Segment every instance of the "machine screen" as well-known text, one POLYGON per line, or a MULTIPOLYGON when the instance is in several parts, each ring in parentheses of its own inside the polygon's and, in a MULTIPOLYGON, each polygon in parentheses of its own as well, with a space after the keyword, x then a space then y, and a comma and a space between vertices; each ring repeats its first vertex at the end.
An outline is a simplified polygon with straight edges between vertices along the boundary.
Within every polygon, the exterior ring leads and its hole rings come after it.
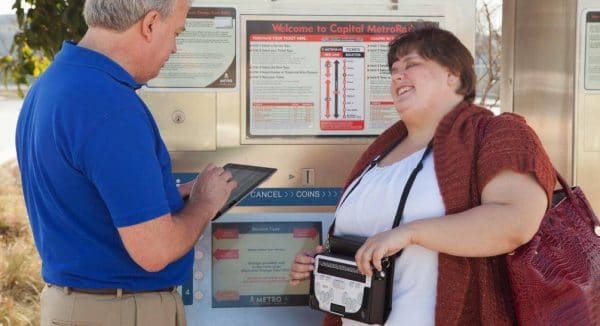
POLYGON ((322 222, 236 222, 232 223, 212 223, 212 308, 267 306, 296 306, 307 305, 308 301, 309 283, 305 282, 297 287, 292 287, 288 284, 290 267, 295 255, 300 252, 312 250, 321 243, 322 222))

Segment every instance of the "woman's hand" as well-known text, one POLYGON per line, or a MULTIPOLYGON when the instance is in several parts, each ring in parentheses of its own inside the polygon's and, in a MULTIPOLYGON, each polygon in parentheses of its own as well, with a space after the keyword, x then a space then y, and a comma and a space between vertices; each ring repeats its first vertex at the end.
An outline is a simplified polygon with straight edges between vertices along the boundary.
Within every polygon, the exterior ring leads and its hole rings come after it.
POLYGON ((434 217, 415 220, 391 230, 374 235, 357 251, 355 257, 359 270, 365 275, 371 276, 371 264, 381 271, 381 258, 392 255, 409 245, 418 245, 433 251, 461 257, 488 257, 508 253, 530 240, 538 229, 547 205, 547 198, 544 190, 532 175, 503 170, 488 182, 482 192, 482 204, 461 212, 440 217, 434 217))
POLYGON ((372 276, 371 263, 378 271, 382 270, 381 260, 386 257, 392 256, 401 250, 412 243, 409 224, 403 225, 387 231, 379 233, 367 239, 363 245, 359 249, 356 253, 355 258, 357 266, 361 273, 367 276, 372 276))
POLYGON ((314 269, 314 255, 323 252, 324 250, 323 246, 319 245, 311 252, 304 252, 299 254, 295 256, 294 262, 291 267, 290 276, 290 286, 296 286, 302 281, 309 278, 311 274, 314 269))

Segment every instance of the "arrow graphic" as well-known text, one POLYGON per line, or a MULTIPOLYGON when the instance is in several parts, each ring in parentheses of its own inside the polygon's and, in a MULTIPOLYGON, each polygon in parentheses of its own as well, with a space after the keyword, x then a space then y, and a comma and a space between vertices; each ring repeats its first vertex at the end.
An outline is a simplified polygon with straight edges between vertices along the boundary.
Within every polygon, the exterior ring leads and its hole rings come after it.
POLYGON ((325 115, 327 119, 328 118, 330 117, 330 102, 331 104, 330 90, 331 82, 328 78, 325 82, 326 90, 326 95, 325 99, 326 105, 326 111, 325 115))
POLYGON ((335 59, 334 63, 335 67, 334 72, 334 117, 337 118, 339 117, 338 108, 338 104, 339 88, 338 81, 339 77, 338 75, 339 65, 339 61, 335 59))
POLYGON ((215 294, 215 299, 219 301, 239 301, 240 297, 239 291, 217 291, 215 294))
POLYGON ((347 80, 347 61, 345 58, 343 61, 343 87, 342 106, 342 112, 343 112, 342 116, 345 120, 346 117, 347 105, 346 97, 347 99, 347 92, 346 94, 347 86, 346 88, 347 80))
POLYGON ((218 249, 214 251, 213 256, 216 260, 224 260, 226 259, 231 260, 235 260, 239 259, 239 250, 237 249, 218 249))
POLYGON ((314 239, 318 234, 317 230, 313 228, 294 228, 293 231, 293 237, 296 238, 309 238, 314 239))
POLYGON ((331 70, 330 72, 331 65, 331 61, 329 60, 328 59, 325 63, 326 71, 325 75, 326 77, 330 77, 331 75, 331 70))
POLYGON ((239 235, 239 230, 237 229, 232 229, 218 228, 217 230, 213 231, 213 238, 214 236, 217 240, 226 239, 238 239, 239 235))

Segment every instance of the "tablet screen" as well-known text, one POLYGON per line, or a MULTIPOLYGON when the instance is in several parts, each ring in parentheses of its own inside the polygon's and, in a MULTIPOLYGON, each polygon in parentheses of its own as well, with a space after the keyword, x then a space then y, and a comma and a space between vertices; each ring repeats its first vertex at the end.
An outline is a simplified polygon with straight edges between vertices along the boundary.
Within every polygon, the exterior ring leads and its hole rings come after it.
POLYGON ((263 182, 269 178, 277 169, 273 168, 236 164, 229 163, 222 167, 233 175, 233 179, 239 184, 232 192, 229 198, 221 210, 217 213, 216 218, 223 214, 229 209, 234 206, 263 182))

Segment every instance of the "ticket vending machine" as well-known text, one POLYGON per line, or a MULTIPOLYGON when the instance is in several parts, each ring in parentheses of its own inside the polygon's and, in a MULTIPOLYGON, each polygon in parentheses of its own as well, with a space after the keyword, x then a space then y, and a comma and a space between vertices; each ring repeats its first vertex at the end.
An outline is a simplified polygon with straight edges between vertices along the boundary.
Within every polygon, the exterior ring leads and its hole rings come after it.
POLYGON ((171 155, 176 179, 184 183, 210 161, 217 164, 236 163, 274 167, 279 171, 237 206, 211 224, 195 246, 195 264, 189 280, 181 289, 189 325, 212 325, 226 323, 241 325, 317 325, 324 315, 308 308, 308 282, 297 287, 288 286, 288 273, 293 257, 299 252, 313 249, 325 239, 346 176, 361 153, 375 137, 398 119, 389 92, 390 77, 387 66, 387 44, 397 35, 424 23, 435 24, 452 31, 473 51, 474 45, 476 0, 363 0, 359 1, 271 0, 239 1, 212 1, 210 5, 199 2, 194 3, 188 15, 186 30, 177 40, 178 52, 172 56, 159 75, 140 91, 140 95, 152 111, 171 155))
POLYGON ((598 129, 600 122, 600 2, 591 0, 579 0, 577 10, 577 40, 575 98, 574 153, 575 183, 579 185, 585 190, 589 200, 596 212, 600 212, 600 202, 596 199, 600 198, 600 175, 598 171, 598 162, 600 162, 600 133, 598 129))
POLYGON ((600 66, 600 3, 596 0, 565 1, 561 0, 503 0, 502 110, 516 113, 524 116, 540 137, 556 169, 569 182, 582 188, 588 200, 596 212, 600 211, 600 175, 597 170, 600 159, 600 66))

